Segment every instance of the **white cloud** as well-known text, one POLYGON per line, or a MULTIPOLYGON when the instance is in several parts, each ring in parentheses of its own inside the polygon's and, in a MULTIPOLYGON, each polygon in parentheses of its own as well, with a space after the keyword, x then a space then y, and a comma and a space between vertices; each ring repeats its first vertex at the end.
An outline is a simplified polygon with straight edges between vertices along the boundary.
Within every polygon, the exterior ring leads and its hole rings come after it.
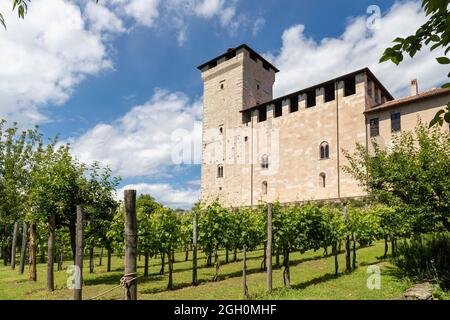
POLYGON ((255 38, 264 27, 266 22, 264 18, 260 17, 256 19, 253 25, 252 33, 255 38))
POLYGON ((171 174, 178 163, 174 163, 173 154, 180 145, 180 141, 174 138, 180 138, 180 132, 183 136, 192 135, 192 141, 201 144, 201 127, 194 124, 201 119, 201 101, 192 102, 183 93, 172 93, 157 88, 153 97, 143 105, 132 108, 127 114, 110 124, 98 124, 80 137, 71 141, 73 153, 81 160, 88 163, 96 160, 111 167, 115 174, 125 177, 154 177, 171 174))
POLYGON ((10 121, 15 120, 24 126, 48 120, 42 112, 42 107, 51 104, 60 105, 67 101, 76 85, 87 76, 97 74, 112 67, 100 35, 87 29, 79 7, 65 0, 53 0, 50 6, 46 0, 35 0, 30 4, 28 14, 25 20, 17 19, 16 12, 11 12, 12 1, 0 1, 0 11, 5 15, 8 31, 0 30, 1 65, 0 72, 0 116, 10 121))
POLYGON ((99 3, 97 4, 93 1, 88 1, 84 11, 84 15, 90 25, 90 29, 94 30, 98 32, 106 32, 117 33, 124 32, 125 30, 122 20, 112 11, 103 5, 99 3))
POLYGON ((147 27, 151 27, 156 19, 159 15, 159 8, 160 0, 132 0, 130 1, 124 1, 124 5, 123 8, 126 14, 131 17, 135 19, 138 23, 143 25, 147 27))
POLYGON ((130 189, 132 190, 136 190, 138 195, 143 194, 149 194, 153 197, 159 202, 166 206, 176 209, 178 208, 185 209, 191 209, 193 205, 199 200, 199 192, 197 188, 181 188, 179 189, 175 188, 169 184, 161 183, 163 184, 152 184, 143 183, 139 184, 131 184, 124 187, 119 190, 117 195, 119 199, 123 199, 124 190, 130 189))
POLYGON ((423 88, 427 88, 438 85, 446 76, 446 71, 433 59, 443 54, 437 50, 431 53, 426 47, 411 60, 408 55, 398 67, 389 62, 379 64, 378 62, 385 48, 392 45, 391 41, 398 36, 405 36, 415 33, 416 29, 427 20, 422 12, 419 1, 397 3, 383 16, 379 24, 380 28, 371 30, 366 27, 366 17, 360 17, 352 19, 347 26, 345 31, 339 38, 326 38, 318 42, 304 35, 305 27, 301 25, 296 25, 284 31, 282 38, 282 46, 279 52, 265 55, 282 71, 277 75, 274 91, 277 96, 328 80, 334 77, 368 66, 392 93, 399 96, 408 94, 409 83, 411 79, 418 78, 419 85, 423 88))

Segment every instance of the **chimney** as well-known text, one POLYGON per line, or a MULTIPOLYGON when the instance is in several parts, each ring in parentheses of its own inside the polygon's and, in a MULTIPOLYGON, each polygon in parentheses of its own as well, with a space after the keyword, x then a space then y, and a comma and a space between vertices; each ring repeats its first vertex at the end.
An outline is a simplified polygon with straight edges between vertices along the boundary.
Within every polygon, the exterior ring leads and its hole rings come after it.
POLYGON ((411 96, 414 96, 418 94, 418 86, 417 79, 413 79, 412 81, 411 79, 411 96))

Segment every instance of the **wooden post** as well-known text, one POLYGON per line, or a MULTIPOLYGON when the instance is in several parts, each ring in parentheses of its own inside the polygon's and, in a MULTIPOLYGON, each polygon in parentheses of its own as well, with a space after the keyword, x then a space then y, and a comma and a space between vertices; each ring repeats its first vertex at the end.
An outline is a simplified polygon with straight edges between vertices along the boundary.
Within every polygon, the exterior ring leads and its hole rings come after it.
POLYGON ((247 247, 248 246, 244 245, 243 250, 243 294, 245 299, 248 299, 249 297, 247 284, 246 273, 246 267, 247 269, 246 262, 246 253, 247 247))
MULTIPOLYGON (((345 244, 346 256, 346 272, 350 272, 351 270, 351 257, 350 238, 350 237, 348 233, 347 231, 345 244)), ((346 205, 344 208, 344 219, 346 227, 348 226, 348 209, 346 205)))
POLYGON ((193 286, 198 284, 197 271, 197 231, 198 223, 197 210, 194 210, 193 227, 193 248, 192 246, 193 252, 193 269, 192 282, 193 286))
POLYGON ((137 283, 136 279, 137 273, 137 229, 136 206, 136 190, 125 190, 124 193, 125 215, 125 241, 126 245, 125 254, 125 274, 124 276, 126 285, 125 288, 125 300, 137 300, 137 283))
POLYGON ((15 269, 16 259, 16 250, 18 231, 18 224, 17 220, 14 224, 13 235, 13 239, 11 253, 11 269, 13 270, 15 269))
POLYGON ((83 263, 84 241, 84 214, 82 205, 77 205, 76 210, 77 217, 76 224, 76 251, 75 262, 77 269, 78 275, 75 279, 74 300, 82 300, 83 273, 83 263))
POLYGON ((55 240, 55 227, 56 219, 55 214, 50 214, 48 224, 48 243, 47 252, 48 250, 47 259, 47 290, 50 291, 54 291, 54 268, 55 240))
POLYGON ((21 247, 20 256, 19 273, 22 274, 24 273, 25 261, 26 257, 27 237, 27 224, 24 220, 22 228, 22 240, 21 247))
POLYGON ((272 292, 272 243, 273 239, 272 228, 272 211, 273 207, 271 203, 267 203, 267 246, 266 250, 267 268, 267 292, 270 293, 272 292))
POLYGON ((36 231, 36 225, 33 221, 30 226, 30 230, 29 255, 29 280, 33 281, 37 281, 36 258, 37 260, 36 231))

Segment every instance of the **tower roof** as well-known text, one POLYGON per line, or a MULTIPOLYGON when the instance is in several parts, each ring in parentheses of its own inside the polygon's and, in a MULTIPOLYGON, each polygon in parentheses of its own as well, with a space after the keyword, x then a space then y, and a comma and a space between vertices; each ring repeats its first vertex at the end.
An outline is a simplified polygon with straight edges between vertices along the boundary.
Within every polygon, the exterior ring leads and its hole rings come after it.
POLYGON ((218 60, 228 56, 234 56, 238 50, 243 49, 243 48, 250 52, 251 54, 256 56, 258 59, 262 61, 264 65, 271 69, 276 73, 280 71, 277 68, 258 53, 247 45, 248 44, 242 44, 237 47, 228 49, 228 51, 198 66, 198 69, 201 70, 206 66, 216 64, 218 60))

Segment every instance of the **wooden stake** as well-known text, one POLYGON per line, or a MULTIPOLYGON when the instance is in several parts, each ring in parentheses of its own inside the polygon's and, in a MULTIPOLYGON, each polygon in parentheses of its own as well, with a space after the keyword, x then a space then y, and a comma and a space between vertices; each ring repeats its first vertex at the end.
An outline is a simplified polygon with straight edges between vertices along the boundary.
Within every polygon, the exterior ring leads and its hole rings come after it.
POLYGON ((16 250, 18 231, 18 224, 17 220, 14 224, 13 234, 13 238, 11 254, 11 269, 13 270, 15 269, 16 259, 16 250))
POLYGON ((47 252, 48 250, 47 259, 47 290, 50 291, 54 291, 54 268, 55 240, 55 225, 56 219, 55 214, 51 214, 49 217, 48 226, 48 243, 47 252))
POLYGON ((31 223, 30 227, 30 231, 29 254, 29 280, 32 281, 37 281, 37 272, 36 268, 37 250, 36 239, 36 225, 35 223, 31 223))
POLYGON ((77 217, 76 226, 76 250, 75 263, 78 270, 79 274, 75 279, 74 300, 82 300, 83 271, 83 263, 84 241, 84 214, 82 205, 77 205, 76 210, 77 217))
POLYGON ((272 227, 272 212, 273 206, 270 202, 268 205, 267 203, 267 246, 266 250, 267 268, 267 292, 270 294, 272 291, 272 244, 273 240, 272 227))
POLYGON ((25 261, 26 257, 27 239, 27 224, 24 220, 22 228, 22 241, 21 245, 20 258, 19 273, 22 274, 24 273, 25 261))
MULTIPOLYGON (((346 272, 351 272, 351 258, 350 237, 347 232, 345 244, 346 256, 346 272)), ((344 220, 347 227, 348 224, 348 209, 346 205, 344 208, 344 220)))
POLYGON ((198 284, 197 271, 197 233, 198 221, 197 212, 198 211, 194 210, 193 229, 193 269, 192 282, 193 286, 198 284))
POLYGON ((124 276, 126 284, 125 289, 125 300, 137 300, 137 283, 136 279, 137 273, 137 228, 136 205, 136 190, 125 190, 124 194, 125 210, 125 239, 126 244, 125 255, 125 276, 124 276))

